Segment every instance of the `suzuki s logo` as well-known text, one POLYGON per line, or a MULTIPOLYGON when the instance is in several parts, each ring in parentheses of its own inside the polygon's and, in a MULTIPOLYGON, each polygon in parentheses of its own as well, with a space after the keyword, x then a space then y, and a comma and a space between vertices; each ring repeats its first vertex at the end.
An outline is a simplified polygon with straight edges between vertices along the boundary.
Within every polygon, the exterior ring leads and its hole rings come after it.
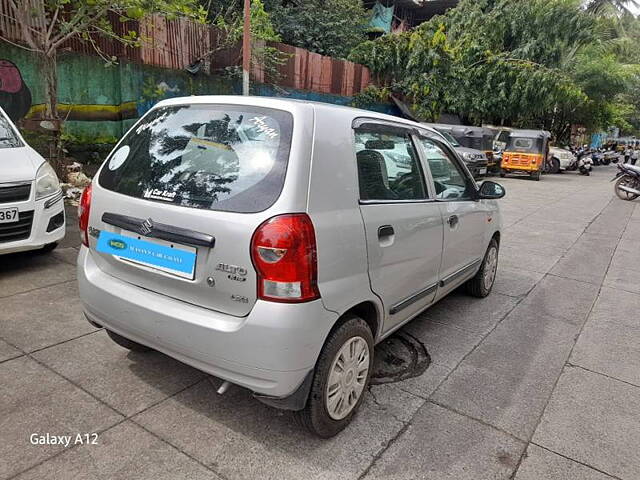
POLYGON ((138 232, 142 235, 146 236, 150 234, 154 226, 153 222, 151 218, 149 218, 143 222, 138 228, 138 232))
POLYGON ((126 249, 127 245, 124 241, 116 239, 110 239, 108 243, 111 248, 119 250, 123 250, 126 249))

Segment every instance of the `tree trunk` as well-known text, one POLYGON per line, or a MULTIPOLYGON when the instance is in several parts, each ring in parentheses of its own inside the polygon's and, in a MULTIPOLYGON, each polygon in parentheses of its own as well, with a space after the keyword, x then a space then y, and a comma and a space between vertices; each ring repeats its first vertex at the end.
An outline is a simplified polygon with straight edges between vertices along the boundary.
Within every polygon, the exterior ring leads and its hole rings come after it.
POLYGON ((43 72, 45 84, 45 118, 55 124, 57 129, 59 117, 57 103, 57 80, 57 57, 55 52, 49 54, 45 54, 42 59, 43 67, 43 72))
POLYGON ((42 126, 49 130, 53 141, 49 143, 49 159, 56 170, 58 167, 58 160, 62 155, 61 130, 61 123, 58 110, 58 91, 57 58, 56 51, 42 56, 42 72, 44 79, 45 108, 42 126))

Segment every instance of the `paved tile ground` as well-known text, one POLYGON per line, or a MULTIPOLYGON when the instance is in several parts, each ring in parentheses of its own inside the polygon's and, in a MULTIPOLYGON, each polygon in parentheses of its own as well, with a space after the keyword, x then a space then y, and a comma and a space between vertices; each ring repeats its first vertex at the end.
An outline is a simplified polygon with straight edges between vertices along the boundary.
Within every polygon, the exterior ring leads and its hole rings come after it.
POLYGON ((456 291, 401 330, 425 344, 433 363, 421 376, 396 383, 372 386, 354 423, 336 438, 326 441, 311 438, 295 424, 291 414, 263 406, 242 389, 234 386, 223 397, 214 393, 221 381, 158 353, 136 354, 120 348, 82 318, 75 279, 78 233, 73 223, 63 244, 52 255, 26 254, 0 257, 0 479, 263 479, 392 479, 638 480, 640 469, 640 201, 631 204, 614 198, 610 182, 614 168, 599 167, 589 179, 572 173, 544 177, 541 182, 512 178, 501 180, 509 194, 502 202, 504 223, 500 268, 493 295, 480 301, 456 291), (30 435, 99 434, 96 446, 73 438, 70 445, 31 445, 30 435))

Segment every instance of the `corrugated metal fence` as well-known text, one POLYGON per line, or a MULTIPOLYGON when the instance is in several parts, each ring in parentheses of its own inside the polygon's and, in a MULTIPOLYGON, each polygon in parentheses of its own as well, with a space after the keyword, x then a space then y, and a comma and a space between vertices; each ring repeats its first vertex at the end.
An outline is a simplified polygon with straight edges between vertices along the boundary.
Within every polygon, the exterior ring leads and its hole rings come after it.
MULTIPOLYGON (((66 42, 62 50, 88 54, 96 54, 96 46, 105 56, 171 69, 182 69, 199 59, 205 58, 205 72, 209 73, 241 63, 240 45, 219 49, 222 34, 215 27, 200 24, 184 19, 171 20, 158 15, 148 17, 139 22, 120 22, 116 14, 109 14, 109 19, 115 31, 121 34, 130 31, 137 31, 143 40, 141 48, 127 47, 115 40, 102 37, 95 37, 94 44, 76 37, 66 42)), ((278 67, 279 78, 275 81, 279 86, 337 95, 350 96, 358 93, 370 83, 370 72, 366 67, 352 62, 336 59, 280 43, 268 42, 269 46, 277 49, 285 54, 285 62, 278 67)), ((10 12, 8 0, 0 0, 0 33, 13 41, 23 43, 18 24, 6 14, 10 12)), ((260 65, 252 67, 253 80, 262 83, 268 80, 260 65)), ((35 2, 39 0, 21 0, 35 2)))

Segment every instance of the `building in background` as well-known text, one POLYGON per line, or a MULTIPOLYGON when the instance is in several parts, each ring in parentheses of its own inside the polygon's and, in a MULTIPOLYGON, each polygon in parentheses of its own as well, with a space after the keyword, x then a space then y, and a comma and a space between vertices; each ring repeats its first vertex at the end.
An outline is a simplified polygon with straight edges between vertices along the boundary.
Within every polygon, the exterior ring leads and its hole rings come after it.
POLYGON ((408 30, 431 18, 436 15, 445 13, 447 9, 453 8, 457 5, 459 0, 364 0, 365 7, 371 9, 373 14, 369 31, 370 38, 374 38, 389 33, 397 33, 408 30))

